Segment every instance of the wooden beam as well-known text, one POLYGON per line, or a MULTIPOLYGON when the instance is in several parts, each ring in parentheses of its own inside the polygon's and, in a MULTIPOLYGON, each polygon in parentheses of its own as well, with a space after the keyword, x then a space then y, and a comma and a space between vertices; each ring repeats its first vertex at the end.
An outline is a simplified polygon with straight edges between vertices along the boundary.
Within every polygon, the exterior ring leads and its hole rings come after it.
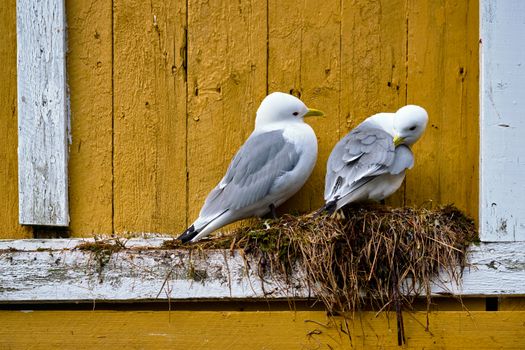
POLYGON ((481 0, 481 77, 480 81, 481 95, 481 117, 480 126, 481 138, 480 161, 480 238, 484 241, 525 241, 525 205, 523 201, 525 190, 523 183, 525 176, 525 162, 523 158, 523 135, 525 131, 525 123, 523 117, 525 110, 525 49, 522 34, 525 30, 523 15, 525 11, 525 2, 518 0, 499 1, 481 0))
POLYGON ((435 0, 431 1, 406 1, 407 60, 406 65, 407 103, 421 105, 428 111, 429 122, 424 135, 412 148, 415 155, 415 167, 408 172, 405 180, 406 194, 405 205, 431 207, 437 204, 453 203, 457 207, 471 217, 477 217, 479 204, 478 195, 478 109, 476 105, 478 101, 478 0, 435 0))
POLYGON ((66 81, 66 28, 64 0, 35 1, 29 0, 17 0, 18 103, 18 154, 19 220, 20 224, 40 225, 67 226, 69 222, 67 180, 68 136, 68 107, 66 81))
MULTIPOLYGON (((22 311, 1 311, 0 343, 4 349, 26 349, 73 348, 78 350, 99 348, 188 349, 376 349, 400 349, 397 344, 395 315, 387 313, 377 317, 373 311, 356 314, 354 321, 345 322, 340 318, 331 319, 322 311, 202 311, 37 311, 26 310, 22 311)), ((523 326, 525 311, 490 312, 476 311, 431 312, 427 318, 426 312, 407 313, 404 322, 407 344, 403 349, 517 349, 521 349, 525 341, 523 326), (429 326, 426 330, 427 319, 429 326)))
MULTIPOLYGON (((113 196, 113 232, 119 234, 127 232, 179 232, 185 228, 187 199, 185 190, 187 157, 186 86, 186 54, 183 48, 186 44, 187 1, 183 0, 115 0, 110 2, 113 9, 113 122, 113 196)), ((85 234, 83 227, 77 231, 77 236, 85 234)))
POLYGON ((71 237, 90 236, 96 234, 113 234, 113 69, 113 5, 113 1, 86 0, 88 1, 66 1, 67 25, 67 77, 70 102, 71 140, 68 163, 69 203, 70 222, 68 232, 71 237))
MULTIPOLYGON (((209 1, 187 0, 187 41, 185 45, 187 53, 187 109, 184 114, 187 128, 186 143, 186 163, 174 163, 174 170, 184 170, 184 182, 180 182, 171 187, 166 187, 163 191, 172 192, 175 197, 186 197, 187 205, 186 220, 189 225, 196 219, 208 193, 223 177, 230 162, 239 148, 245 141, 253 130, 256 110, 266 94, 267 60, 266 46, 267 42, 267 0, 254 0, 235 2, 228 0, 209 1)), ((162 222, 175 222, 179 213, 172 209, 164 214, 169 220, 160 217, 162 222)), ((166 230, 160 232, 182 232, 187 226, 178 224, 178 229, 170 231, 166 230)), ((138 205, 138 211, 144 211, 142 203, 138 205)), ((165 175, 173 178, 173 170, 165 175)), ((173 154, 167 154, 168 159, 173 159, 173 154)), ((171 135, 166 139, 173 142, 171 135)))
POLYGON ((2 31, 0 38, 0 136, 0 210, 0 238, 32 238, 32 232, 30 228, 19 225, 18 214, 18 206, 17 149, 18 145, 17 132, 17 63, 16 20, 16 0, 8 0, 2 2, 0 13, 0 27, 2 31))
MULTIPOLYGON (((47 240, 12 240, 0 241, 0 303, 42 302, 71 302, 100 300, 113 301, 219 299, 249 299, 309 298, 311 293, 301 271, 295 271, 296 278, 289 283, 279 278, 266 277, 263 283, 257 271, 258 262, 252 258, 245 258, 240 251, 218 250, 197 251, 158 249, 167 238, 135 239, 116 242, 127 247, 111 254, 101 249, 92 252, 78 249, 77 245, 94 240, 67 239, 47 240)), ((440 277, 441 283, 432 285, 434 295, 498 296, 525 295, 525 243, 507 243, 481 244, 470 248, 469 257, 470 267, 465 270, 461 287, 448 282, 445 275, 440 277)))

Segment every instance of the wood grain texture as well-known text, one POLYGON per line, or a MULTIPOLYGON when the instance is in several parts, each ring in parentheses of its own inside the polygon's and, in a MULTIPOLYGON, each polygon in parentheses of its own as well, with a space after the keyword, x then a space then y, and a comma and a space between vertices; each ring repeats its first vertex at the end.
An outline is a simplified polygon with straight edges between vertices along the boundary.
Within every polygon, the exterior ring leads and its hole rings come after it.
POLYGON ((481 39, 482 45, 481 76, 481 180, 480 184, 481 198, 480 205, 481 215, 481 239, 487 241, 525 241, 525 207, 522 202, 525 195, 524 178, 525 180, 524 143, 525 122, 523 117, 525 108, 525 54, 522 34, 525 29, 525 23, 522 16, 525 11, 525 2, 515 0, 502 2, 481 1, 481 39))
POLYGON ((18 0, 16 9, 17 27, 18 131, 18 164, 19 220, 21 224, 38 225, 65 226, 69 225, 67 163, 68 159, 68 107, 66 81, 66 25, 64 0, 57 0, 38 2, 26 0, 18 0))
MULTIPOLYGON (((405 1, 384 1, 358 1, 345 4, 342 13, 343 17, 341 37, 342 77, 340 100, 341 115, 338 133, 338 139, 342 137, 366 118, 376 113, 383 112, 392 112, 406 104, 406 43, 407 39, 406 22, 406 6, 405 1)), ((391 205, 404 205, 404 185, 386 202, 391 205)), ((416 154, 416 163, 420 156, 416 154)))
MULTIPOLYGON (((260 279, 257 259, 245 258, 241 251, 215 250, 200 252, 195 251, 152 249, 159 248, 165 239, 158 238, 148 240, 134 239, 124 242, 127 248, 111 254, 102 250, 92 252, 74 249, 85 240, 17 240, 0 242, 0 302, 74 302, 96 300, 120 301, 185 300, 245 299, 250 300, 294 298, 305 299, 313 294, 299 266, 290 284, 279 277, 260 279)), ((465 270, 460 285, 451 282, 445 273, 431 286, 433 295, 492 296, 513 296, 525 295, 525 243, 487 243, 471 247, 468 258, 470 266, 465 270)))
MULTIPOLYGON (((51 348, 72 349, 116 348, 159 349, 173 348, 182 349, 327 349, 398 349, 395 324, 395 315, 390 314, 377 316, 372 312, 364 312, 357 315, 353 321, 344 322, 341 318, 329 319, 323 311, 264 311, 238 312, 170 311, 0 311, 3 326, 0 330, 0 346, 10 349, 47 349, 51 348)), ((407 343, 406 349, 494 349, 498 348, 513 349, 522 349, 525 339, 523 320, 525 316, 525 311, 505 312, 450 312, 430 313, 428 318, 429 328, 425 329, 427 318, 425 311, 406 314, 404 323, 407 343)))
POLYGON ((424 136, 413 148, 416 155, 416 165, 409 173, 406 180, 406 204, 431 206, 437 204, 452 203, 472 217, 477 218, 478 208, 478 193, 477 189, 478 177, 478 91, 478 43, 472 31, 477 30, 478 20, 478 1, 439 1, 425 2, 409 0, 407 10, 408 32, 408 49, 407 102, 418 104, 426 108, 429 114, 429 124, 424 136))
MULTIPOLYGON (((353 127, 373 113, 395 110, 406 103, 419 103, 429 110, 431 124, 426 134, 415 147, 416 167, 409 173, 406 185, 387 203, 395 205, 426 205, 453 202, 475 218, 478 208, 478 5, 476 1, 419 2, 410 0, 380 1, 247 1, 236 3, 220 0, 206 2, 175 0, 160 2, 91 0, 87 2, 67 2, 69 21, 68 71, 71 92, 72 134, 70 177, 71 235, 78 237, 100 233, 157 232, 177 234, 196 218, 206 196, 221 178, 234 154, 253 129, 256 108, 269 90, 298 93, 308 105, 326 111, 326 118, 309 120, 319 139, 319 158, 311 178, 303 189, 280 209, 282 213, 313 210, 322 203, 326 160, 333 145, 353 127)), ((3 132, 7 141, 0 148, 7 160, 0 176, 5 208, 0 214, 0 234, 9 237, 26 237, 29 231, 16 224, 16 193, 13 147, 13 109, 13 58, 14 43, 12 33, 0 39, 11 43, 0 48, 8 64, 1 69, 7 83, 0 87, 3 132)), ((4 21, 13 28, 14 1, 10 0, 2 10, 4 21)))
POLYGON ((18 222, 18 179, 17 156, 18 135, 17 124, 17 67, 16 34, 16 0, 6 0, 0 7, 0 27, 2 31, 0 38, 0 86, 0 200, 0 238, 31 238, 31 227, 20 226, 18 222))
POLYGON ((226 0, 217 0, 205 2, 188 0, 188 69, 187 162, 188 180, 186 184, 188 193, 188 225, 196 219, 206 196, 216 185, 224 175, 231 160, 238 149, 248 137, 254 128, 256 110, 266 93, 266 2, 253 0, 241 2, 234 2, 226 0))
POLYGON ((186 197, 185 185, 186 179, 186 96, 184 60, 185 54, 183 47, 185 40, 186 2, 181 0, 144 2, 115 0, 114 5, 114 29, 113 33, 114 53, 113 69, 114 85, 114 126, 113 153, 114 191, 113 201, 114 209, 114 232, 122 234, 128 232, 171 232, 185 225, 186 197))
POLYGON ((268 92, 280 91, 294 94, 302 99, 309 107, 323 110, 325 117, 307 119, 306 122, 311 125, 317 135, 319 150, 317 163, 308 181, 301 190, 281 207, 280 212, 303 212, 317 209, 323 204, 324 180, 327 159, 332 147, 339 140, 337 131, 340 117, 339 101, 341 88, 341 1, 333 0, 320 2, 312 0, 302 1, 286 1, 268 0, 268 92))
POLYGON ((90 0, 88 1, 66 1, 66 10, 68 17, 68 55, 67 59, 68 81, 70 93, 71 127, 71 143, 69 151, 69 183, 70 187, 69 200, 71 217, 70 230, 73 236, 91 236, 95 234, 112 234, 112 151, 113 116, 112 105, 112 0, 90 0))

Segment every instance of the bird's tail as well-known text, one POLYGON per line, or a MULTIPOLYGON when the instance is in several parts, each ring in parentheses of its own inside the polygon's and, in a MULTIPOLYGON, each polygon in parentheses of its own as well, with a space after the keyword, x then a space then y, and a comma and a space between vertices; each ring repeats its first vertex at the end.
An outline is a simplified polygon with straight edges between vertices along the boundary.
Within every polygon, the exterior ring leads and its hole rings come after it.
POLYGON ((177 239, 181 241, 183 244, 188 242, 190 241, 199 234, 200 230, 196 230, 195 227, 195 225, 192 225, 186 229, 177 239))
POLYGON ((227 213, 229 209, 226 209, 221 212, 212 216, 202 217, 201 216, 177 238, 183 244, 193 240, 195 237, 199 236, 198 239, 202 239, 215 230, 232 221, 222 221, 217 219, 221 218, 225 213, 227 213))
POLYGON ((337 207, 337 199, 334 199, 334 200, 326 202, 325 204, 314 213, 314 217, 317 217, 324 213, 328 214, 326 215, 331 215, 336 211, 337 207))

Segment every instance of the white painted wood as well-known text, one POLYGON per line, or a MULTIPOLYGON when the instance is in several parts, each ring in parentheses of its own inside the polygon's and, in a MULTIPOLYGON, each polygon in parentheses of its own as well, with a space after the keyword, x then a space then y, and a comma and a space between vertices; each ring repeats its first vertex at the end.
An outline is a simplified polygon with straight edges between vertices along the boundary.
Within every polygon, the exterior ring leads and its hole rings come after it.
POLYGON ((47 301, 73 301, 110 300, 115 301, 144 300, 240 298, 263 298, 266 294, 272 297, 301 296, 307 295, 306 291, 296 292, 294 287, 280 286, 278 281, 262 284, 255 271, 248 269, 241 255, 237 252, 231 253, 225 250, 212 250, 204 252, 190 252, 182 250, 152 250, 151 248, 160 246, 164 240, 130 240, 125 244, 131 248, 114 254, 106 261, 106 256, 73 249, 81 242, 94 240, 59 240, 56 245, 54 240, 40 240, 42 245, 35 244, 35 240, 5 241, 0 244, 0 302, 47 301))
POLYGON ((67 180, 67 130, 68 120, 66 74, 66 28, 64 0, 17 0, 18 101, 18 165, 19 187, 19 220, 21 224, 67 226, 69 222, 67 180))
POLYGON ((480 73, 481 104, 480 133, 481 138, 480 157, 480 236, 483 241, 525 241, 525 38, 525 1, 521 0, 480 0, 481 21, 481 62, 480 73))
MULTIPOLYGON (((301 271, 296 271, 294 282, 290 285, 277 278, 266 278, 263 284, 258 276, 257 262, 244 260, 239 251, 215 250, 200 252, 196 251, 151 249, 160 247, 164 239, 133 239, 126 242, 126 249, 108 256, 73 249, 84 240, 22 240, 0 241, 0 302, 45 302, 110 301, 131 301, 213 299, 307 298, 311 295, 301 271)), ((470 268, 465 271, 461 287, 447 283, 433 286, 433 294, 452 294, 468 296, 478 296, 525 295, 525 242, 483 244, 471 247, 469 255, 470 268)), ((446 276, 440 278, 446 282, 446 276)))

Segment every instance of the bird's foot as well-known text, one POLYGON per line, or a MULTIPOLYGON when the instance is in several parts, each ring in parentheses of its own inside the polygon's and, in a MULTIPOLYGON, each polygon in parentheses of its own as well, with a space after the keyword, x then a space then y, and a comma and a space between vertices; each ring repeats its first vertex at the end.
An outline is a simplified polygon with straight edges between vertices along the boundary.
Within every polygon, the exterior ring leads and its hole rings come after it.
POLYGON ((274 204, 273 203, 269 205, 270 212, 270 216, 271 214, 272 219, 276 220, 277 218, 276 210, 274 209, 276 209, 274 204))

